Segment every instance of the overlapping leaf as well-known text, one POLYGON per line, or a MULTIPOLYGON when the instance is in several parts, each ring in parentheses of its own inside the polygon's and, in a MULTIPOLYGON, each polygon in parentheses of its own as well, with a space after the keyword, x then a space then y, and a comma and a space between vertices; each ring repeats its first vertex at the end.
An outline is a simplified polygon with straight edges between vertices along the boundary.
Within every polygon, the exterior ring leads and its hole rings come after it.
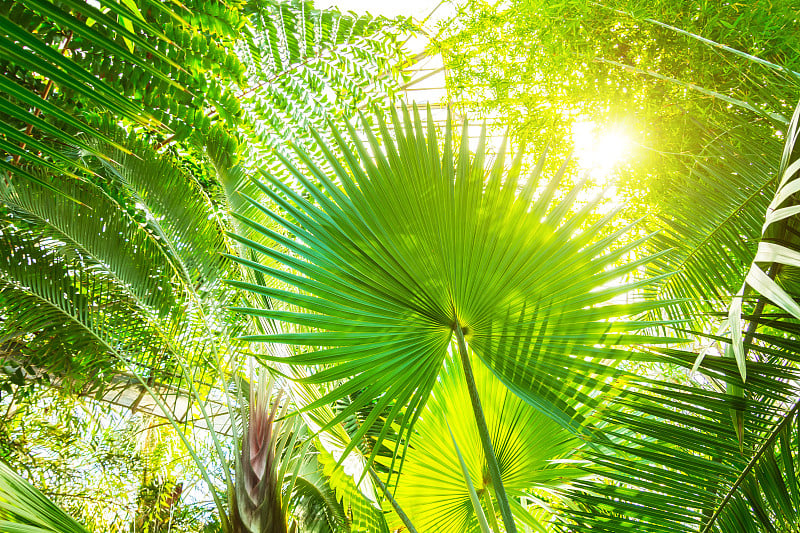
POLYGON ((488 173, 484 170, 485 140, 481 140, 473 158, 465 141, 454 154, 452 126, 446 127, 442 153, 430 115, 426 125, 416 116, 393 117, 393 131, 381 123, 379 141, 368 128, 364 133, 367 143, 351 128, 347 140, 334 131, 339 142, 332 148, 320 143, 332 173, 321 170, 301 151, 308 170, 291 169, 302 193, 267 175, 260 189, 279 209, 259 208, 284 229, 279 233, 247 219, 241 220, 279 246, 273 249, 239 236, 241 243, 287 267, 283 271, 242 260, 248 266, 282 282, 289 290, 238 282, 233 285, 298 307, 282 309, 240 309, 246 313, 311 328, 297 333, 250 336, 250 341, 286 343, 309 347, 309 351, 275 361, 310 367, 314 372, 303 382, 329 384, 330 392, 308 407, 312 409, 359 390, 358 400, 334 420, 338 421, 371 402, 374 410, 360 431, 365 432, 379 416, 385 416, 384 435, 391 421, 402 414, 401 433, 405 434, 418 416, 438 376, 457 320, 474 352, 514 393, 572 431, 583 431, 579 406, 591 403, 613 368, 598 362, 631 355, 614 347, 656 340, 631 333, 644 325, 618 318, 645 311, 651 304, 603 304, 630 289, 626 284, 607 285, 648 260, 617 266, 618 259, 638 243, 613 248, 624 230, 593 243, 596 230, 610 220, 610 215, 586 230, 580 229, 594 205, 580 207, 570 216, 577 189, 560 202, 551 201, 561 173, 536 195, 541 164, 527 181, 519 182, 519 158, 506 171, 502 154, 488 173))
POLYGON ((77 522, 64 511, 57 506, 5 464, 0 462, 0 530, 9 533, 87 533, 87 529, 77 522))
MULTIPOLYGON (((459 358, 448 358, 418 423, 407 453, 395 496, 420 531, 457 532, 479 531, 455 450, 450 440, 449 426, 467 465, 471 480, 481 500, 484 512, 491 513, 498 503, 488 504, 489 499, 495 499, 459 358)), ((571 480, 585 474, 568 460, 583 442, 514 395, 484 365, 473 365, 475 378, 481 397, 486 399, 484 411, 506 491, 515 503, 526 496, 547 499, 547 490, 565 485, 571 480)), ((518 522, 522 523, 523 509, 515 509, 518 522)))

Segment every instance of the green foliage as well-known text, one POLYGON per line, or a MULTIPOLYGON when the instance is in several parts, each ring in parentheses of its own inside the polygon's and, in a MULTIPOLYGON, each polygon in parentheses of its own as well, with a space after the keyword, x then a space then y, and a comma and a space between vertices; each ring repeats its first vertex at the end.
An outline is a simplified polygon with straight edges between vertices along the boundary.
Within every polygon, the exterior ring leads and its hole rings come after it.
POLYGON ((19 166, 22 161, 54 170, 72 168, 61 153, 66 146, 97 153, 80 135, 107 142, 111 139, 98 128, 98 117, 108 116, 117 121, 182 138, 193 132, 203 135, 210 131, 212 122, 206 114, 209 107, 233 122, 242 114, 230 88, 244 79, 245 69, 233 52, 233 40, 246 22, 244 16, 235 6, 214 1, 190 2, 181 7, 149 1, 120 3, 103 1, 99 6, 73 1, 56 4, 46 0, 23 3, 7 0, 0 9, 4 21, 0 44, 3 55, 1 82, 7 97, 0 100, 0 114, 3 126, 0 149, 15 159, 2 162, 3 169, 36 181, 35 175, 19 166))
POLYGON ((240 42, 239 51, 248 67, 248 88, 241 96, 248 122, 252 125, 258 143, 269 149, 263 156, 254 155, 250 161, 269 161, 272 149, 286 155, 292 154, 285 148, 287 141, 307 146, 310 139, 307 132, 310 126, 322 132, 327 121, 355 116, 357 110, 375 106, 385 106, 396 85, 396 65, 403 58, 397 34, 410 29, 402 23, 369 16, 343 15, 336 11, 314 9, 311 2, 294 0, 286 3, 253 1, 246 4, 245 12, 252 23, 240 42))
MULTIPOLYGON (((0 433, 0 452, 4 461, 11 465, 47 496, 91 530, 112 533, 129 533, 134 510, 155 510, 153 506, 147 507, 137 495, 141 484, 151 487, 163 483, 163 479, 179 475, 186 480, 196 479, 199 475, 186 460, 185 450, 173 444, 174 439, 165 433, 152 418, 145 416, 132 416, 113 406, 101 404, 85 398, 77 398, 44 387, 25 398, 19 393, 2 401, 3 418, 0 433)), ((174 504, 169 518, 173 532, 191 532, 208 520, 208 510, 181 499, 174 504)))
POLYGON ((12 470, 5 463, 0 463, 0 528, 9 533, 37 533, 41 532, 74 533, 89 533, 83 527, 34 488, 12 470))
MULTIPOLYGON (((4 2, 6 42, 1 66, 7 98, 0 100, 3 177, 0 239, 8 244, 0 274, 2 282, 2 345, 9 383, 4 387, 21 398, 20 384, 37 379, 101 397, 108 384, 121 376, 138 384, 174 424, 176 416, 196 416, 209 428, 212 390, 231 392, 230 377, 245 356, 233 337, 243 331, 259 331, 265 324, 231 314, 226 306, 244 303, 219 280, 243 275, 222 253, 235 253, 223 232, 234 228, 227 211, 241 202, 236 188, 246 185, 239 162, 239 137, 250 139, 250 154, 290 141, 303 142, 308 124, 346 116, 368 95, 371 103, 383 105, 396 74, 390 68, 401 54, 390 21, 317 10, 309 4, 191 2, 177 5, 157 2, 50 3, 44 0, 32 3, 4 2), (269 124, 274 112, 282 115, 272 137, 252 135, 254 124, 269 124), (190 413, 172 412, 171 394, 189 397, 190 413), (385 71, 387 77, 375 86, 371 78, 385 71), (338 82, 341 89, 335 95, 325 93, 338 82), (341 107, 339 95, 352 94, 341 107), (247 107, 248 125, 240 123, 247 107)), ((216 496, 220 480, 233 490, 223 435, 210 434, 217 461, 201 461, 191 427, 173 427, 196 462, 212 496, 216 496)), ((140 519, 156 528, 164 520, 158 509, 145 503, 166 478, 142 479, 142 509, 153 508, 153 517, 140 519)), ((319 498, 292 499, 299 513, 304 505, 328 509, 319 498)), ((228 528, 221 499, 217 498, 222 528, 228 528)))
POLYGON ((791 3, 721 4, 702 2, 516 2, 500 7, 471 1, 441 39, 456 108, 501 118, 515 141, 527 138, 539 149, 549 135, 565 138, 575 117, 611 122, 627 114, 651 153, 635 163, 638 172, 622 190, 648 192, 634 207, 655 207, 648 225, 661 233, 644 239, 581 197, 581 183, 566 188, 568 164, 551 174, 543 155, 524 177, 525 149, 507 162, 503 148, 490 165, 485 137, 472 152, 465 134, 392 111, 401 36, 409 23, 315 9, 309 2, 99 2, 32 0, 0 3, 0 168, 0 353, 4 367, 1 453, 41 488, 41 495, 0 465, 0 530, 53 530, 54 524, 82 531, 47 495, 100 531, 117 528, 78 500, 103 488, 133 487, 123 523, 140 531, 389 531, 389 526, 441 531, 514 530, 515 523, 539 531, 794 531, 798 520, 798 283, 796 123, 787 121, 798 87, 796 8, 791 3), (110 383, 124 378, 138 384, 169 420, 169 433, 157 437, 149 424, 142 447, 100 426, 116 412, 69 413, 64 399, 36 416, 39 384, 102 395, 110 383), (481 443, 465 380, 450 343, 462 330, 472 354, 491 446, 481 443), (717 344, 690 380, 697 352, 653 345, 674 340, 644 332, 685 326, 706 328, 700 337, 717 344), (242 363, 251 358, 269 365, 292 399, 275 399, 242 378, 242 363), (217 508, 212 524, 192 489, 201 480, 217 508), (190 399, 185 426, 166 402, 171 393, 190 399), (75 463, 100 482, 92 490, 71 479, 75 463), (678 380, 635 364, 655 361, 669 363, 678 380), (499 526, 495 504, 509 504, 515 517, 499 526), (726 312, 730 336, 707 327, 726 312), (190 457, 195 466, 170 469, 175 454, 190 457), (367 107, 378 110, 356 126, 353 117, 367 107), (496 457, 500 476, 488 474, 496 457))
POLYGON ((295 240, 245 218, 241 220, 287 253, 238 236, 242 244, 296 272, 290 273, 242 259, 238 261, 298 291, 235 281, 231 284, 297 307, 301 311, 245 308, 241 312, 315 329, 293 333, 247 336, 245 340, 311 346, 310 351, 284 358, 263 356, 266 360, 310 367, 314 373, 300 382, 331 384, 330 392, 306 407, 312 409, 359 391, 359 398, 333 420, 338 423, 370 402, 373 411, 345 452, 349 452, 385 409, 389 409, 378 442, 387 434, 394 419, 403 413, 400 436, 407 437, 437 378, 457 320, 475 353, 510 389, 563 426, 577 432, 586 431, 580 407, 596 403, 586 388, 604 389, 603 378, 614 374, 613 366, 600 362, 630 355, 614 347, 657 340, 634 333, 644 324, 619 318, 648 310, 652 304, 605 305, 610 299, 631 289, 627 284, 599 288, 647 262, 647 258, 616 268, 615 261, 640 243, 613 248, 623 231, 593 244, 594 231, 612 218, 611 214, 586 231, 579 229, 595 204, 590 203, 571 218, 567 215, 579 188, 557 204, 550 199, 562 176, 558 174, 533 201, 542 166, 526 181, 522 194, 518 196, 519 160, 506 173, 500 156, 485 179, 483 142, 473 160, 464 141, 454 153, 451 125, 445 131, 444 153, 440 153, 430 116, 426 126, 417 116, 400 121, 395 113, 393 132, 381 123, 381 143, 366 129, 369 148, 352 128, 349 135, 359 152, 352 153, 343 139, 336 148, 345 155, 346 170, 322 143, 335 177, 331 178, 306 158, 309 176, 292 169, 304 190, 301 195, 269 175, 260 188, 284 213, 262 210, 295 240), (570 325, 570 335, 560 332, 565 323, 570 325))
POLYGON ((226 249, 214 206, 201 189, 169 160, 150 151, 143 144, 120 139, 140 155, 113 154, 118 163, 97 170, 107 180, 101 185, 56 178, 46 178, 60 193, 34 185, 17 186, 5 184, 1 193, 8 209, 2 238, 8 250, 1 276, 5 286, 6 331, 38 359, 31 362, 77 383, 98 388, 117 371, 159 375, 162 384, 169 384, 173 375, 179 383, 184 377, 179 361, 190 364, 210 355, 218 330, 203 322, 201 304, 213 310, 225 303, 218 283, 227 263, 217 254, 226 249), (189 335, 176 337, 177 330, 189 335), (180 361, 164 356, 171 353, 180 361))
MULTIPOLYGON (((455 449, 450 440, 450 430, 467 466, 471 481, 486 513, 494 515, 493 486, 475 423, 461 363, 458 358, 445 359, 441 375, 415 429, 395 495, 414 523, 422 531, 457 532, 478 531, 478 523, 475 519, 455 449)), ((525 511, 518 502, 528 496, 541 505, 558 494, 571 480, 586 475, 569 458, 583 442, 513 394, 483 365, 474 364, 475 378, 481 398, 485 400, 484 411, 506 491, 516 505, 514 513, 522 527, 525 511)))
MULTIPOLYGON (((697 121, 718 121, 727 114, 732 102, 744 102, 755 111, 747 119, 774 114, 789 118, 797 89, 800 66, 791 50, 797 50, 797 6, 789 2, 714 3, 701 0, 662 1, 616 0, 601 2, 520 0, 508 3, 492 3, 476 0, 461 3, 457 18, 443 23, 436 48, 442 52, 449 70, 448 93, 462 112, 475 111, 481 116, 497 116, 498 126, 510 129, 513 137, 536 143, 569 143, 571 123, 577 119, 594 120, 603 124, 622 124, 635 134, 641 146, 631 164, 638 177, 628 184, 638 194, 654 193, 653 205, 674 187, 663 177, 666 169, 683 171, 684 163, 678 154, 689 156, 699 153, 705 140, 694 133, 697 121), (763 59, 760 63, 732 54, 722 46, 763 59), (642 180, 648 174, 660 180, 642 180)), ((556 149, 564 152, 570 147, 557 144, 556 149)))

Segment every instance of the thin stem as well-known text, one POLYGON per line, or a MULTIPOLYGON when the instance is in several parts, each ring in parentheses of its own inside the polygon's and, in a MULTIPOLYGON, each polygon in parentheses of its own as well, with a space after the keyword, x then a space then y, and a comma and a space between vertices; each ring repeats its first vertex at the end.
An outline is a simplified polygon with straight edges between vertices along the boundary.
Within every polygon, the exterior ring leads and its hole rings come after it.
POLYGON ((485 487, 483 496, 485 497, 487 508, 487 513, 491 521, 491 525, 495 532, 499 532, 500 530, 499 525, 497 521, 496 512, 494 506, 492 502, 491 491, 489 487, 485 487))
POLYGON ((505 527, 507 533, 516 533, 517 531, 502 481, 498 464, 495 456, 474 378, 471 365, 467 351, 466 344, 460 325, 456 320, 455 331, 460 355, 478 429, 485 456, 489 467, 489 472, 505 527))
POLYGON ((373 480, 380 488, 385 496, 389 501, 397 514, 407 529, 409 533, 418 533, 410 519, 405 513, 386 486, 380 479, 375 471, 370 466, 369 472, 373 480))

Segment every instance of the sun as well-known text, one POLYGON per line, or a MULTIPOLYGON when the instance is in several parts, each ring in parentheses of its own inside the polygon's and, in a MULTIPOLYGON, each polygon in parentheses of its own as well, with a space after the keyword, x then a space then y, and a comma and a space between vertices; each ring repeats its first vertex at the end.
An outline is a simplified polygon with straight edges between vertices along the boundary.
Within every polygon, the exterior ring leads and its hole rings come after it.
POLYGON ((622 126, 613 126, 607 129, 601 129, 594 121, 577 121, 572 124, 572 137, 574 148, 574 155, 579 165, 596 177, 605 177, 617 166, 630 156, 633 144, 629 135, 622 126))

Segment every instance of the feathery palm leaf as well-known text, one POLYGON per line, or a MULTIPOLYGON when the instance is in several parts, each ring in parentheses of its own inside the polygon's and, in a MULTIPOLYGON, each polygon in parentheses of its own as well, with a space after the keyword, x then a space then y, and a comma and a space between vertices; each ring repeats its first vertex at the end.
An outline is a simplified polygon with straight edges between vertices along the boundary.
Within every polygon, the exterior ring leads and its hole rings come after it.
MULTIPOLYGON (((796 301, 800 294, 796 281, 797 273, 800 266, 800 240, 797 232, 800 209, 797 204, 797 193, 800 188, 798 177, 800 169, 800 146, 797 142, 800 135, 800 104, 799 102, 787 132, 787 138, 777 176, 781 177, 776 191, 766 210, 758 248, 741 289, 732 302, 729 311, 728 321, 731 329, 733 350, 744 376, 745 354, 743 345, 741 313, 746 290, 751 286, 762 297, 796 320, 800 320, 800 306, 796 301), (769 265, 767 272, 762 265, 769 265)), ((756 320, 764 307, 764 300, 756 304, 754 312, 756 320)), ((750 326, 754 329, 758 325, 754 323, 750 326)))
MULTIPOLYGON (((744 76, 723 95, 709 88, 661 77, 728 103, 724 111, 689 121, 680 133, 684 139, 698 138, 703 149, 676 157, 678 171, 662 177, 652 187, 664 191, 655 198, 653 229, 660 231, 649 243, 654 251, 672 250, 669 254, 649 266, 649 275, 675 274, 654 285, 647 292, 649 298, 676 300, 676 304, 665 308, 670 317, 699 326, 709 323, 708 315, 726 306, 741 285, 754 254, 763 221, 763 214, 778 183, 776 154, 781 152, 780 130, 788 127, 787 102, 792 102, 800 86, 800 74, 782 66, 662 22, 645 18, 650 23, 680 34, 705 47, 735 56, 730 65, 737 76, 752 69, 754 77, 744 76), (756 76, 762 80, 750 87, 756 76)), ((634 69, 642 74, 658 75, 634 69)))
MULTIPOLYGON (((118 154, 119 161, 104 172, 113 184, 102 187, 83 182, 44 177, 49 184, 81 202, 77 203, 51 191, 46 187, 20 186, 15 179, 3 185, 2 198, 10 210, 6 223, 18 226, 14 233, 17 239, 33 239, 27 246, 39 249, 53 261, 61 254, 72 264, 72 269, 47 271, 47 262, 37 263, 42 278, 58 284, 58 276, 65 276, 64 283, 71 285, 80 279, 87 301, 112 299, 116 305, 95 303, 97 312, 125 322, 122 305, 134 319, 134 324, 112 334, 110 329, 103 330, 103 338, 113 346, 120 347, 129 342, 153 344, 151 349, 130 352, 125 359, 140 366, 147 373, 156 372, 161 384, 168 384, 172 375, 182 381, 184 377, 172 355, 197 370, 196 379, 202 380, 207 364, 195 364, 210 356, 222 323, 213 331, 206 331, 211 325, 202 317, 225 305, 226 300, 218 282, 227 262, 218 255, 219 248, 226 249, 221 228, 213 219, 213 204, 165 157, 159 156, 139 144, 120 140, 141 154, 135 157, 118 154), (136 328, 150 323, 150 333, 138 340, 127 339, 125 335, 145 335, 136 328), (102 296, 101 287, 115 287, 114 297, 102 296), (132 195, 137 207, 129 212, 124 206, 132 195), (190 197, 196 201, 190 210, 186 202, 190 197), (98 283, 104 276, 112 285, 98 283), (110 194, 122 194, 121 203, 110 194)), ((20 310, 19 319, 13 326, 19 332, 34 332, 42 307, 35 306, 20 310)), ((26 287, 36 287, 35 283, 23 281, 29 272, 18 269, 7 281, 26 287)), ((41 293, 47 298, 57 304, 58 297, 41 293)), ((49 357, 51 363, 59 360, 52 352, 49 357)), ((109 358, 96 357, 97 364, 109 358)), ((232 321, 229 326, 236 328, 238 322, 232 321)), ((78 322, 86 315, 75 315, 78 322)), ((79 349, 72 355, 82 355, 79 349)))
MULTIPOLYGON (((607 424, 604 430, 609 438, 596 448, 584 448, 583 456, 594 464, 585 471, 595 477, 575 482, 565 495, 573 501, 582 503, 583 509, 564 509, 564 515, 575 521, 570 530, 615 532, 630 531, 631 526, 642 532, 684 532, 773 531, 771 524, 777 513, 785 513, 794 487, 775 500, 778 477, 793 485, 790 470, 773 472, 759 485, 758 471, 772 467, 778 435, 793 423, 796 413, 798 371, 784 359, 768 360, 770 352, 790 353, 775 346, 751 345, 750 349, 765 356, 764 361, 748 363, 748 381, 743 383, 734 357, 707 357, 702 366, 708 379, 742 389, 742 393, 734 395, 704 387, 631 377, 627 389, 598 414, 607 424), (740 429, 733 422, 738 416, 744 418, 740 429)), ((669 361, 688 369, 693 364, 696 353, 661 348, 660 353, 669 361)), ((796 452, 779 452, 788 464, 796 452)))
POLYGON ((246 113, 254 127, 259 140, 267 147, 291 156, 285 148, 287 139, 308 146, 307 128, 312 125, 321 130, 326 121, 342 115, 352 116, 358 108, 368 105, 383 105, 393 92, 395 78, 392 68, 403 59, 397 37, 401 28, 398 22, 366 15, 342 14, 335 10, 317 10, 309 1, 271 2, 257 0, 246 3, 244 10, 251 23, 240 46, 240 52, 248 68, 248 89, 243 92, 246 113))
POLYGON ((763 222, 763 213, 767 206, 769 195, 775 186, 776 161, 774 155, 780 152, 780 142, 763 130, 738 126, 724 133, 713 127, 705 131, 709 143, 704 153, 696 156, 683 178, 673 180, 674 193, 669 194, 657 205, 653 227, 659 231, 650 242, 653 250, 672 250, 669 254, 652 263, 648 268, 649 275, 674 274, 653 285, 646 294, 653 299, 672 299, 681 302, 667 308, 671 318, 701 324, 709 320, 707 314, 724 307, 741 284, 745 271, 755 252, 755 244, 763 222), (701 210, 697 209, 698 202, 705 207, 701 210))
POLYGON ((87 139, 114 143, 97 125, 96 115, 110 114, 114 120, 184 137, 195 131, 207 134, 212 124, 204 108, 211 105, 228 118, 238 118, 240 109, 219 78, 237 82, 243 78, 244 68, 228 48, 235 29, 242 25, 240 13, 215 2, 196 2, 188 9, 150 0, 122 3, 107 1, 90 4, 74 0, 56 3, 46 0, 35 0, 28 2, 5 2, 3 8, 0 41, 2 56, 0 83, 5 97, 0 99, 1 150, 14 158, 12 162, 3 161, 2 169, 35 181, 36 176, 19 165, 21 157, 34 165, 70 173, 73 167, 59 155, 65 147, 75 147, 90 153, 98 153, 87 139))

